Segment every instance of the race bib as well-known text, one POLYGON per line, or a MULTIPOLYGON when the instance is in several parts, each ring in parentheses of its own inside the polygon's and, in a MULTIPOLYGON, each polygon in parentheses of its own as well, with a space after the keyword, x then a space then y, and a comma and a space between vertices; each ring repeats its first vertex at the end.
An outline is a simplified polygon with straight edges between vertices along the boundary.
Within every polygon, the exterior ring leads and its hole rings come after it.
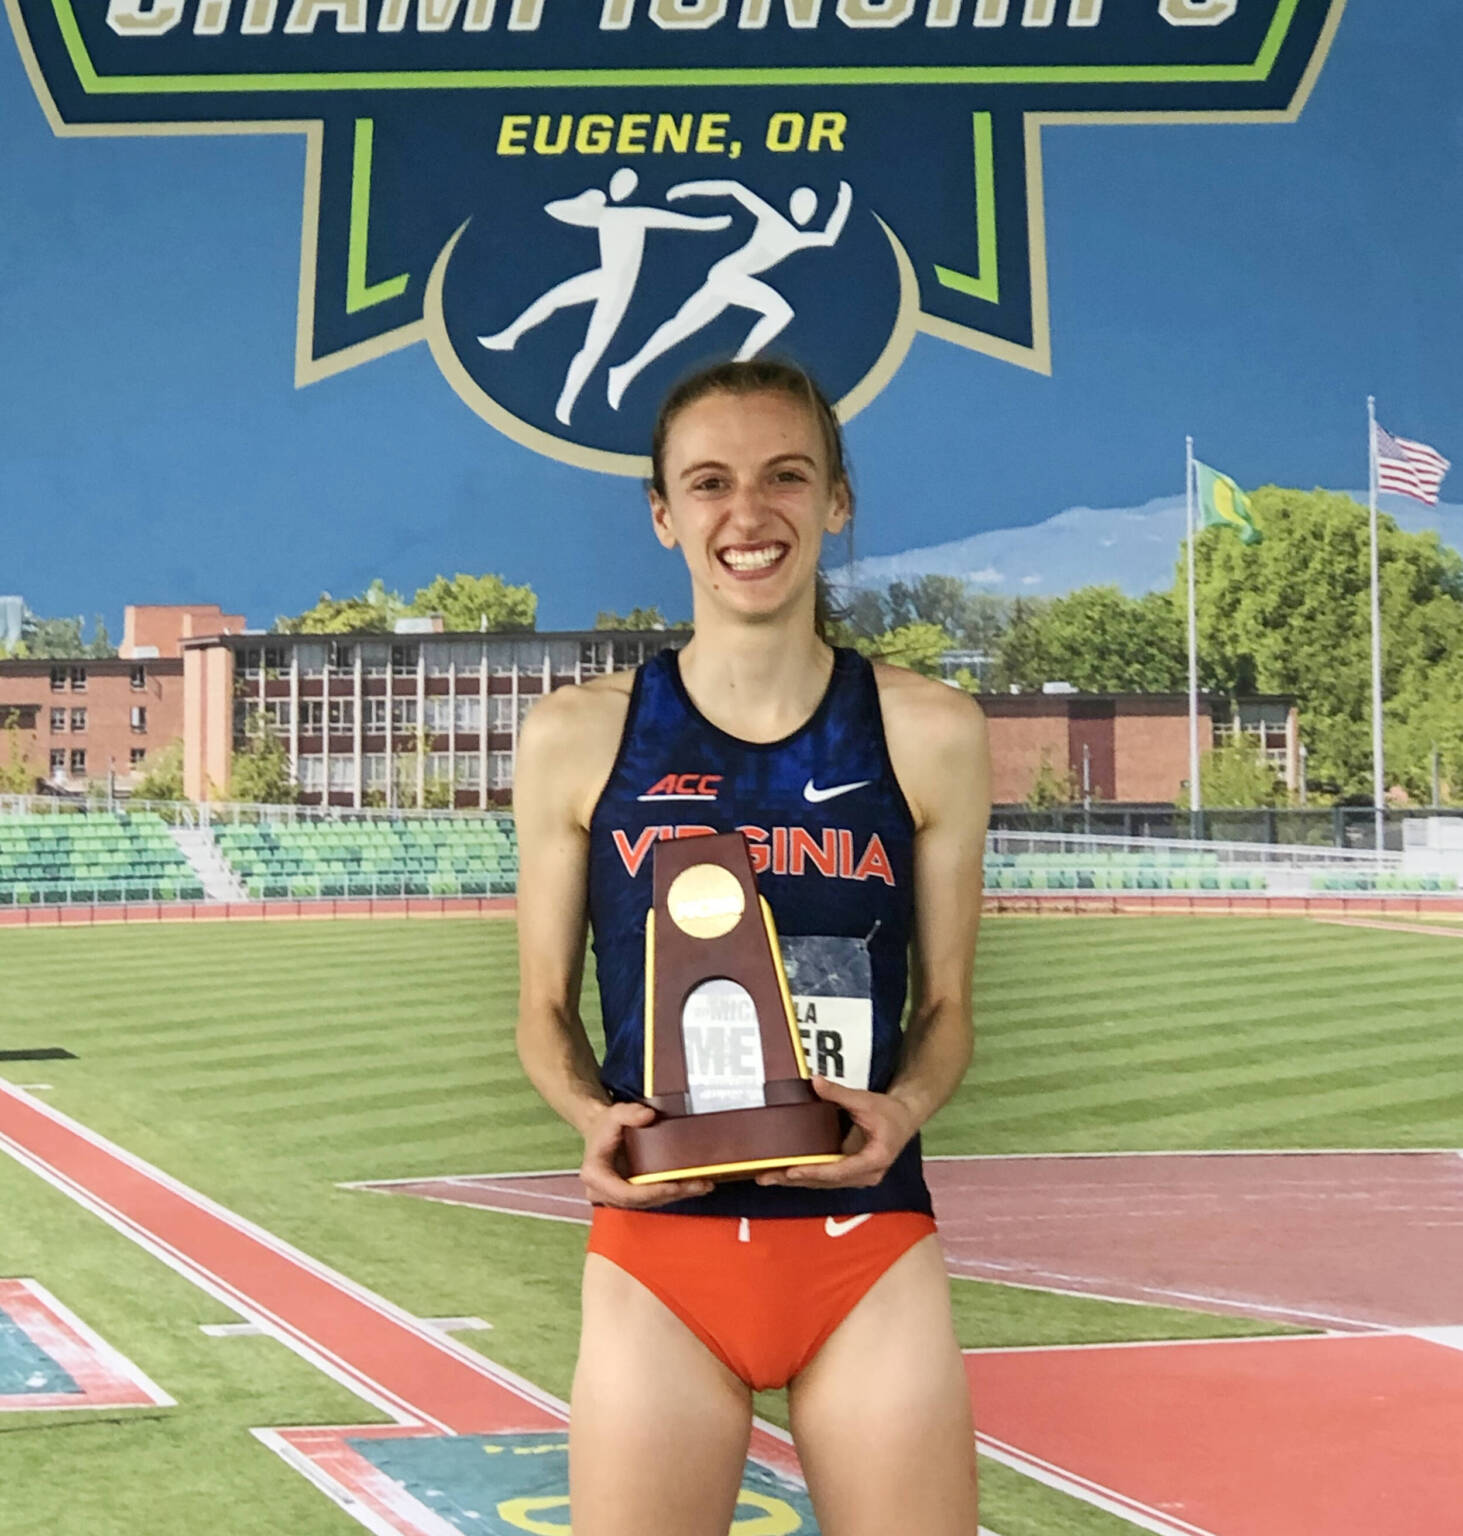
POLYGON ((867 944, 861 939, 820 936, 782 936, 780 945, 802 1046, 810 1071, 856 1089, 869 1089, 872 1049, 872 994, 870 957, 867 944))

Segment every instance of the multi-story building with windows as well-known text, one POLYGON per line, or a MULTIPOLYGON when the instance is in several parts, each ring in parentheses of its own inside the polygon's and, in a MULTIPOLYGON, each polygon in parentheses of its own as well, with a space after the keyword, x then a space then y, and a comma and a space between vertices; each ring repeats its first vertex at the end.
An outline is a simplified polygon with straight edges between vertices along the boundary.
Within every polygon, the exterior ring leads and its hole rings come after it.
POLYGON ((0 729, 15 718, 34 787, 64 792, 85 789, 89 783, 109 783, 125 793, 147 770, 151 757, 183 733, 183 664, 180 659, 31 659, 0 660, 0 729))
POLYGON ((185 792, 193 799, 226 796, 232 754, 261 732, 271 732, 283 745, 303 803, 348 807, 370 805, 486 807, 510 800, 519 730, 527 711, 552 688, 639 664, 647 655, 680 638, 669 632, 586 632, 454 633, 433 630, 429 620, 406 620, 396 632, 337 635, 233 634, 183 641, 185 792))

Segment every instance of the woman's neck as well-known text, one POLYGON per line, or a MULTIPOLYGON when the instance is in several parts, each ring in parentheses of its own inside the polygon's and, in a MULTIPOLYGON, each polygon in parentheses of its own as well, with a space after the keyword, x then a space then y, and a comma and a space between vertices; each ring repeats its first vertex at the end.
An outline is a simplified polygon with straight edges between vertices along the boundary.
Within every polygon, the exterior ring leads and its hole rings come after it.
POLYGON ((694 637, 680 652, 679 663, 683 684, 700 713, 725 731, 747 741, 777 741, 794 732, 812 716, 826 691, 833 666, 833 650, 805 622, 792 627, 774 622, 760 625, 707 623, 698 620, 694 637))

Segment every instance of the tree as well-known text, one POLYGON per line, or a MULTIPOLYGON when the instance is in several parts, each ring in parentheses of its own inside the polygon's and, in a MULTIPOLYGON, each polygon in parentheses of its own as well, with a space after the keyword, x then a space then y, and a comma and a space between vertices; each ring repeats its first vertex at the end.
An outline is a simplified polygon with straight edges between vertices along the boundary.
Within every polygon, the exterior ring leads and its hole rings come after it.
POLYGON ((949 637, 943 629, 931 623, 910 623, 870 639, 855 638, 854 644, 860 652, 875 659, 914 670, 928 676, 939 676, 941 656, 950 648, 949 637))
POLYGON ((476 576, 459 573, 450 579, 439 575, 427 586, 417 590, 407 611, 416 615, 441 613, 447 630, 504 632, 534 630, 536 619, 537 597, 530 585, 510 585, 495 573, 476 576))
POLYGON ((22 740, 19 712, 11 709, 4 720, 5 753, 4 760, 0 762, 0 794, 15 795, 31 794, 35 789, 36 774, 27 761, 26 745, 22 740))
POLYGON ((250 738, 245 748, 234 752, 231 761, 229 795, 231 800, 242 803, 275 804, 297 803, 300 787, 291 779, 288 753, 279 738, 254 714, 249 719, 250 738))
POLYGON ((1014 605, 1008 626, 997 649, 993 686, 1000 692, 1014 685, 1026 690, 1039 689, 1044 683, 1063 681, 1084 692, 1174 692, 1187 687, 1186 644, 1181 616, 1169 593, 1157 592, 1129 599, 1115 585, 1080 588, 1063 597, 1014 605))
MULTIPOLYGON (((1252 493, 1250 503, 1265 543, 1248 549, 1221 527, 1200 532, 1195 547, 1200 674, 1223 694, 1264 692, 1296 695, 1313 778, 1338 783, 1343 794, 1371 794, 1369 533, 1367 510, 1347 496, 1321 490, 1307 492, 1270 486, 1252 493)), ((1463 703, 1463 559, 1430 531, 1408 535, 1383 515, 1378 518, 1386 751, 1389 780, 1425 797, 1432 742, 1449 753, 1449 775, 1459 782, 1463 751, 1452 744, 1463 703)), ((1174 597, 1183 589, 1181 560, 1174 597)))
POLYGON ((882 634, 890 627, 885 599, 880 591, 870 588, 862 588, 838 594, 844 616, 844 623, 852 637, 870 639, 882 634))
POLYGON ((690 630, 690 621, 682 620, 667 622, 658 606, 634 607, 625 616, 605 609, 597 613, 594 626, 595 630, 624 631, 668 630, 673 631, 690 630))
POLYGON ((27 613, 23 627, 22 636, 32 657, 77 659, 85 654, 82 635, 83 624, 80 617, 52 619, 39 618, 27 613))
POLYGON ((1046 810, 1070 805, 1080 799, 1070 770, 1064 775, 1059 774, 1052 764, 1050 749, 1043 748, 1038 766, 1027 794, 1025 804, 1030 810, 1046 810))
POLYGON ((84 653, 87 657, 94 659, 109 659, 117 657, 117 648, 111 644, 108 630, 102 615, 97 613, 94 620, 93 639, 86 647, 84 653))
POLYGON ((154 801, 183 801, 186 797, 183 786, 183 745, 181 740, 176 740, 149 757, 147 770, 141 778, 134 783, 131 794, 134 799, 154 801))
POLYGON ((361 596, 337 600, 324 591, 313 607, 294 617, 281 616, 276 619, 275 630, 280 633, 323 633, 328 634, 393 630, 396 619, 408 613, 408 605, 399 592, 387 591, 381 579, 377 577, 361 596))
MULTIPOLYGON (((1200 777, 1201 799, 1205 808, 1278 806, 1287 803, 1287 791, 1261 750, 1254 741, 1241 741, 1202 752, 1200 759, 1200 777)), ((1191 790, 1186 786, 1180 792, 1175 802, 1178 809, 1189 809, 1191 802, 1191 790)))

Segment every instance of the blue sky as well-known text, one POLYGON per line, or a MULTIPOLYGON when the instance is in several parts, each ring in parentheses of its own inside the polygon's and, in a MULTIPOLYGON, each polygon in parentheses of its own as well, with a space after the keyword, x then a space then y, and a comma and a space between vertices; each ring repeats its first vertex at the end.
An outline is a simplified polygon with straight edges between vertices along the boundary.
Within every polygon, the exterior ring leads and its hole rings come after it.
MULTIPOLYGON (((563 467, 499 436, 458 401, 421 345, 299 391, 292 382, 304 149, 301 138, 53 139, 8 38, 0 38, 0 329, 4 390, 0 422, 0 592, 20 592, 38 613, 103 613, 117 636, 124 602, 216 601, 259 624, 379 577, 408 592, 440 572, 493 570, 539 591, 541 627, 584 627, 599 608, 655 602, 674 615, 688 609, 680 563, 652 541, 635 482, 563 467)), ((1463 464, 1463 44, 1463 15, 1453 0, 1352 0, 1310 106, 1296 125, 1063 127, 1046 130, 1044 159, 1054 370, 1048 379, 921 336, 897 378, 849 430, 859 496, 858 553, 874 556, 1041 521, 1070 506, 1126 507, 1182 490, 1183 436, 1243 484, 1364 485, 1366 393, 1390 430, 1431 442, 1463 464)))

